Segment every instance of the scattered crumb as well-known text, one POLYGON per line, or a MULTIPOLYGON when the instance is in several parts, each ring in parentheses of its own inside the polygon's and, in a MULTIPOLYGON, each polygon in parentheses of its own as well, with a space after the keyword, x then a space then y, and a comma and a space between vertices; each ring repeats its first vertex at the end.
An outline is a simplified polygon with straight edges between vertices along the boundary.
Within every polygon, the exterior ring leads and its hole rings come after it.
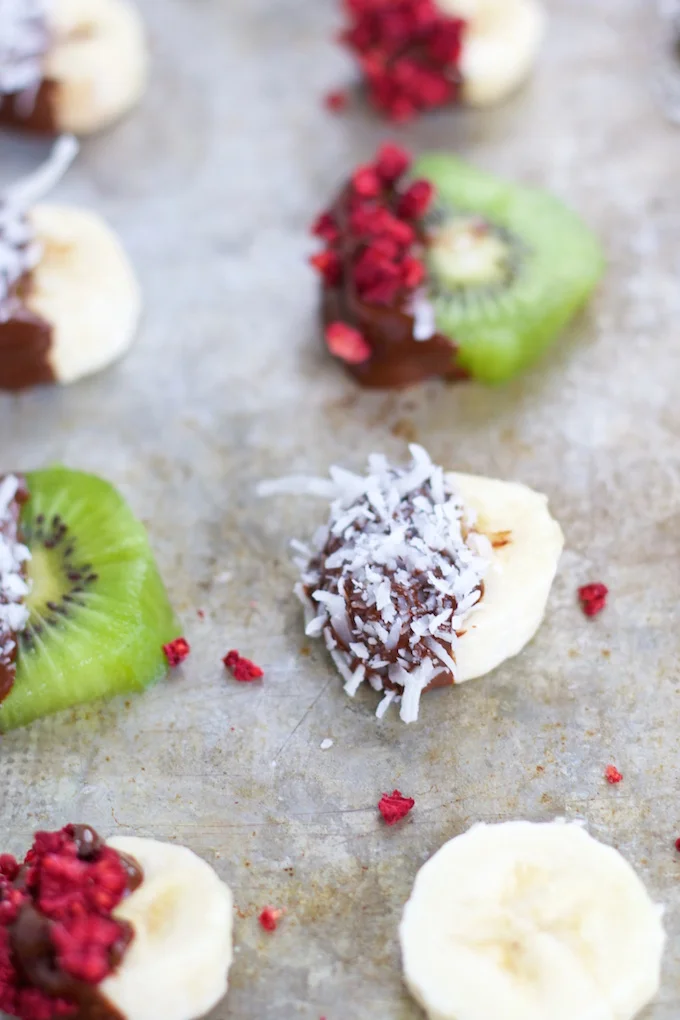
POLYGON ((337 90, 327 93, 324 99, 324 104, 327 109, 334 113, 339 113, 344 111, 347 107, 349 101, 349 97, 347 92, 343 90, 337 90))
POLYGON ((182 663, 188 656, 190 652, 190 646, 184 637, 177 637, 174 641, 162 646, 163 651, 167 659, 169 666, 174 668, 182 663))
POLYGON ((320 745, 320 750, 328 750, 333 746, 334 742, 331 738, 325 738, 320 745))
POLYGON ((623 775, 618 771, 614 765, 608 765, 605 770, 605 777, 608 783, 612 785, 616 784, 622 781, 623 775))
POLYGON ((578 588, 578 595, 583 613, 587 616, 591 617, 597 615, 605 608, 609 592, 607 586, 599 582, 594 582, 578 588))
POLYGON ((205 614, 204 610, 200 609, 197 610, 197 615, 199 619, 203 620, 205 618, 205 614))
POLYGON ((413 798, 404 797, 398 790, 394 790, 392 794, 384 794, 378 804, 378 808, 386 824, 389 826, 393 825, 407 816, 414 806, 415 802, 413 798))
POLYGON ((263 670, 250 660, 241 656, 239 652, 235 650, 231 650, 222 660, 226 668, 229 669, 235 679, 240 682, 250 682, 262 678, 264 674, 263 670))
POLYGON ((680 854, 680 838, 677 838, 675 842, 675 848, 680 854))
POLYGON ((262 928, 268 932, 272 932, 276 930, 280 919, 283 915, 283 910, 271 907, 265 907, 259 916, 258 920, 262 928))

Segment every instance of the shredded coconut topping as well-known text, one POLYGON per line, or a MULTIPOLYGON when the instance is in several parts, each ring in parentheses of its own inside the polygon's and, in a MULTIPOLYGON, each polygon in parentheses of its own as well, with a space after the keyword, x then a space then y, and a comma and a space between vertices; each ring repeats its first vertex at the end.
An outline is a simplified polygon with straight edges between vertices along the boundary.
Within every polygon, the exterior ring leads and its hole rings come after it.
POLYGON ((366 477, 332 466, 329 480, 292 478, 260 485, 260 496, 284 492, 325 496, 331 501, 329 523, 316 534, 311 548, 294 542, 301 579, 295 590, 306 611, 308 637, 322 637, 345 683, 345 691, 352 697, 365 680, 384 695, 376 714, 381 718, 392 702, 401 702, 400 717, 407 723, 417 720, 421 693, 429 687, 455 683, 458 634, 465 620, 483 597, 483 580, 490 562, 491 548, 487 538, 476 531, 474 513, 466 507, 441 467, 434 465, 423 447, 411 445, 412 463, 406 469, 391 467, 383 455, 371 455, 366 477))
MULTIPOLYGON (((39 200, 58 182, 70 165, 78 150, 78 144, 73 136, 64 136, 55 143, 48 161, 35 172, 8 189, 0 198, 0 324, 12 315, 8 300, 12 295, 13 289, 23 276, 35 269, 42 256, 42 249, 35 236, 26 214, 34 203, 39 200)), ((2 31, 2 13, 4 0, 0 0, 0 34, 2 31)), ((0 63, 2 50, 0 41, 0 63)))
POLYGON ((7 668, 13 663, 16 651, 16 635, 25 628, 29 618, 29 611, 23 603, 30 589, 24 577, 24 565, 30 558, 30 551, 19 540, 17 496, 21 487, 19 479, 13 475, 7 475, 0 482, 0 668, 7 668))
POLYGON ((28 90, 37 90, 43 77, 43 59, 49 47, 50 37, 47 25, 45 0, 0 0, 0 94, 16 94, 28 90))

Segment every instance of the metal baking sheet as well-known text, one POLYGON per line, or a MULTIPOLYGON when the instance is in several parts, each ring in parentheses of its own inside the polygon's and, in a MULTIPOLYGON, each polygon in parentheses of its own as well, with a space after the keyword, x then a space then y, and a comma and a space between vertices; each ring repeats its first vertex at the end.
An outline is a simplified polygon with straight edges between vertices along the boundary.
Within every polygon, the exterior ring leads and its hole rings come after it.
MULTIPOLYGON (((0 397, 0 471, 60 461, 106 474, 119 485, 145 521, 193 649, 185 668, 144 696, 88 707, 0 738, 2 849, 20 851, 35 829, 85 819, 106 833, 133 833, 183 842, 207 858, 234 889, 238 910, 232 989, 214 1019, 416 1020, 420 1012, 402 989, 395 929, 418 866, 443 842, 478 820, 586 818, 594 834, 620 848, 666 908, 670 938, 661 993, 644 1020, 676 1020, 680 1006, 680 859, 672 846, 680 831, 680 686, 677 620, 680 549, 680 284, 679 132, 662 119, 653 91, 657 41, 652 0, 552 0, 550 38, 533 84, 496 112, 445 112, 397 134, 415 148, 455 149, 488 169, 553 189, 580 210, 605 241, 611 267, 597 299, 537 369, 504 390, 432 384, 401 395, 362 393, 321 354, 315 322, 316 286, 306 262, 309 223, 346 172, 391 132, 359 106, 339 119, 323 111, 321 96, 352 76, 351 64, 332 42, 338 5, 328 0, 141 0, 153 43, 153 81, 141 110, 114 130, 85 143, 80 160, 54 196, 99 208, 118 229, 138 269, 147 302, 140 340, 123 364, 78 386, 0 397), (524 481, 547 492, 568 544, 543 629, 522 656, 484 680, 426 697, 419 724, 405 728, 393 714, 377 724, 372 691, 348 700, 322 648, 304 640, 287 548, 288 537, 308 535, 324 508, 292 499, 261 503, 252 495, 257 479, 297 470, 323 472, 332 461, 359 468, 373 449, 401 458, 414 438, 450 467, 524 481), (408 823, 389 831, 377 820, 376 800, 395 786, 417 799, 408 823), (265 665, 263 684, 240 686, 226 678, 220 659, 233 646, 265 665), (607 613, 589 622, 576 607, 576 586, 598 578, 613 591, 607 613), (286 908, 286 918, 274 936, 262 932, 255 917, 266 903, 286 908), (616 788, 602 781, 610 761, 625 775, 616 788)), ((3 134, 0 145, 2 179, 29 170, 45 152, 44 144, 3 134)))

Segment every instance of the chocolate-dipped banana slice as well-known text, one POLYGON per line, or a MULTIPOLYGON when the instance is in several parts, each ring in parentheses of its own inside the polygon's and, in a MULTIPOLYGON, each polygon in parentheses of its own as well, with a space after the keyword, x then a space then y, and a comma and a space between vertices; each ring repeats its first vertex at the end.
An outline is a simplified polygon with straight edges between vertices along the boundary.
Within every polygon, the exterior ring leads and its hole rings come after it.
POLYGON ((107 367, 127 350, 136 334, 141 308, 141 297, 136 277, 116 236, 98 214, 77 207, 37 203, 65 171, 78 149, 74 138, 67 135, 56 143, 51 159, 36 174, 0 195, 0 389, 17 390, 48 382, 69 383, 107 367))
POLYGON ((147 47, 142 22, 135 6, 127 0, 0 0, 0 123, 44 133, 72 132, 78 134, 88 134, 107 127, 136 105, 144 91, 147 77, 147 47))
POLYGON ((211 867, 188 849, 148 839, 121 836, 105 843, 90 826, 69 824, 62 831, 38 834, 22 865, 8 854, 0 855, 0 1012, 27 1020, 43 1017, 72 1017, 77 1020, 195 1020, 209 1012, 226 994, 228 974, 232 959, 232 894, 211 867))

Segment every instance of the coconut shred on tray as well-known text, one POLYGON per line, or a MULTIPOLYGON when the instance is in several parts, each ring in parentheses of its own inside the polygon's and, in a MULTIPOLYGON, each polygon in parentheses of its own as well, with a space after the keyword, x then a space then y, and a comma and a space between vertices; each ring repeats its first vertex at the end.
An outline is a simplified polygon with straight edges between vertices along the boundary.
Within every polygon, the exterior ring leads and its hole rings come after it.
POLYGON ((562 545, 561 532, 546 510, 544 498, 520 485, 446 474, 420 446, 412 445, 412 463, 406 468, 392 467, 380 453, 370 456, 368 475, 360 476, 333 466, 329 480, 294 478, 261 484, 259 494, 294 493, 322 496, 331 501, 328 524, 318 531, 311 545, 293 542, 301 578, 295 590, 305 609, 307 636, 323 638, 351 698, 364 682, 384 694, 376 713, 381 718, 392 702, 399 702, 402 721, 409 723, 417 720, 422 692, 482 675, 519 650, 532 637, 542 617, 562 545), (537 575, 523 621, 507 626, 514 610, 501 578, 503 559, 513 565, 524 556, 537 575), (527 536, 515 528, 516 518, 532 518, 538 518, 538 559, 527 556, 527 536), (494 550, 494 539, 500 528, 479 527, 476 503, 485 511, 485 501, 504 526, 502 548, 494 550), (468 621, 490 601, 492 610, 484 627, 477 628, 468 621), (476 645, 495 635, 496 652, 480 651, 476 645), (461 668, 459 654, 466 640, 469 647, 461 668))

